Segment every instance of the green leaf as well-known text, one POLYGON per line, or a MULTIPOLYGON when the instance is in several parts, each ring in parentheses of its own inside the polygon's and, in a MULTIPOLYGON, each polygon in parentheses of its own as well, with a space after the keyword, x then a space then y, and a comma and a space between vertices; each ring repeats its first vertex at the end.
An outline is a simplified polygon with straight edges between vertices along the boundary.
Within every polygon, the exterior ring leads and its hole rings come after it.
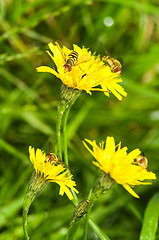
POLYGON ((143 224, 140 236, 140 240, 153 240, 157 239, 155 238, 158 225, 159 209, 159 192, 153 196, 149 202, 145 212, 143 224))

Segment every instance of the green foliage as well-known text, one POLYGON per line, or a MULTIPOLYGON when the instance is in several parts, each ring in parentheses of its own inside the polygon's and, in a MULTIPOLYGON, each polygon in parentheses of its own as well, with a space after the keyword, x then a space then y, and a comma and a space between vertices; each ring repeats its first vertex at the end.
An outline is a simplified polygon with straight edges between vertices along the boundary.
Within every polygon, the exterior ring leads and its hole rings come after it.
MULTIPOLYGON (((86 138, 99 141, 105 140, 106 136, 113 136, 117 142, 122 141, 122 146, 128 146, 129 150, 139 147, 145 154, 149 162, 149 169, 157 173, 159 169, 158 151, 159 147, 159 91, 159 7, 157 0, 138 1, 134 0, 128 1, 122 0, 84 1, 80 0, 68 1, 62 0, 58 1, 46 0, 0 0, 0 7, 0 137, 0 171, 1 175, 0 182, 1 193, 0 198, 0 240, 24 239, 23 235, 21 211, 24 197, 33 169, 28 159, 28 146, 39 147, 48 152, 50 140, 56 149, 55 129, 57 106, 61 84, 60 80, 49 74, 37 73, 35 68, 41 65, 54 66, 52 62, 45 52, 48 43, 56 41, 71 48, 73 44, 83 45, 103 56, 105 54, 99 43, 100 41, 114 58, 121 57, 123 61, 122 85, 129 94, 121 103, 111 94, 110 98, 105 97, 103 93, 95 92, 91 96, 83 92, 72 108, 68 120, 68 148, 69 160, 79 192, 79 199, 85 199, 97 180, 99 173, 91 164, 92 157, 84 148, 82 141, 86 138), (109 27, 104 24, 105 17, 112 17, 114 24, 109 27)), ((112 240, 137 240, 146 233, 145 226, 149 212, 157 225, 156 212, 158 195, 154 195, 158 190, 158 179, 150 186, 138 186, 135 190, 140 196, 139 200, 132 197, 120 186, 114 186, 111 191, 97 201, 92 210, 91 217, 97 226, 88 228, 88 240, 100 239, 92 229, 100 227, 105 235, 112 240), (144 222, 142 223, 147 204, 149 204, 145 214, 144 222), (153 211, 149 210, 149 206, 153 207, 153 211), (140 236, 142 224, 143 228, 140 236)), ((62 197, 58 195, 58 186, 50 183, 39 195, 34 201, 30 209, 28 220, 28 229, 32 240, 40 239, 57 240, 64 240, 75 208, 66 196, 62 197)), ((71 230, 72 239, 83 240, 83 218, 75 224, 71 230)))
POLYGON ((159 206, 159 193, 156 193, 153 197, 149 202, 147 208, 146 208, 144 217, 142 229, 140 237, 140 240, 155 240, 156 238, 156 233, 158 225, 159 211, 158 212, 159 206))

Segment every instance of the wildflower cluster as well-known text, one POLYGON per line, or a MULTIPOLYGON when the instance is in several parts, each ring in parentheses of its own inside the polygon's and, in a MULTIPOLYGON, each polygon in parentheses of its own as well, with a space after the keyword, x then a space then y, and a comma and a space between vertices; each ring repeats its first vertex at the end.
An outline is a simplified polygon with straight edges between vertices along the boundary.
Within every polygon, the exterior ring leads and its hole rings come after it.
MULTIPOLYGON (((122 96, 128 96, 123 87, 118 84, 122 81, 120 74, 121 74, 121 65, 118 61, 105 56, 102 59, 94 54, 89 50, 84 47, 80 48, 78 45, 73 45, 73 51, 64 46, 60 47, 56 41, 55 44, 49 43, 50 51, 46 51, 54 62, 55 67, 41 66, 36 68, 38 72, 47 72, 52 74, 61 80, 63 84, 61 89, 61 93, 57 109, 56 136, 57 134, 58 155, 54 153, 49 153, 47 154, 39 148, 35 151, 34 147, 29 146, 29 154, 30 160, 33 165, 35 172, 29 185, 27 193, 24 201, 23 212, 23 223, 24 233, 27 240, 29 239, 27 228, 27 215, 31 204, 36 196, 45 186, 48 182, 52 182, 56 183, 60 186, 59 195, 63 195, 66 194, 69 199, 74 201, 77 206, 70 224, 70 227, 83 216, 87 213, 84 234, 84 240, 87 240, 87 235, 89 214, 93 205, 98 198, 113 186, 115 182, 121 185, 134 197, 139 198, 139 197, 132 188, 137 185, 143 185, 152 184, 149 182, 142 182, 145 180, 156 179, 156 175, 152 172, 148 171, 147 167, 148 163, 147 159, 143 156, 138 148, 127 154, 127 147, 121 147, 121 142, 116 145, 113 137, 106 137, 106 143, 102 142, 97 145, 95 140, 92 141, 87 139, 83 140, 84 145, 94 158, 93 164, 101 170, 102 175, 98 180, 96 185, 88 198, 79 202, 74 197, 78 191, 75 187, 76 185, 68 165, 67 143, 66 126, 68 114, 71 107, 82 91, 85 91, 91 95, 93 91, 101 91, 108 97, 111 91, 119 100, 122 100, 122 96), (61 160, 64 156, 64 162, 61 160)), ((67 238, 69 240, 69 230, 67 238)))

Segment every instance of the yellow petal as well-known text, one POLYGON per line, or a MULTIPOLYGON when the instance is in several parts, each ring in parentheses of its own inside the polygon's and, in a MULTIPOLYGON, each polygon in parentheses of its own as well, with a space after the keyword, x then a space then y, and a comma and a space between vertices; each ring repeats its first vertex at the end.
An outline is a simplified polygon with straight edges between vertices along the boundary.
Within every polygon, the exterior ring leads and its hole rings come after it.
POLYGON ((123 186, 130 194, 136 198, 140 198, 133 190, 129 185, 124 184, 123 186))
POLYGON ((56 71, 49 67, 45 66, 39 66, 41 67, 37 67, 36 70, 39 72, 47 72, 52 74, 59 78, 60 77, 58 73, 56 71))
MULTIPOLYGON (((95 157, 95 155, 93 151, 89 148, 87 144, 83 141, 84 146, 85 146, 90 153, 95 157)), ((92 141, 91 141, 87 139, 84 140, 89 143, 91 145, 93 145, 92 141)))

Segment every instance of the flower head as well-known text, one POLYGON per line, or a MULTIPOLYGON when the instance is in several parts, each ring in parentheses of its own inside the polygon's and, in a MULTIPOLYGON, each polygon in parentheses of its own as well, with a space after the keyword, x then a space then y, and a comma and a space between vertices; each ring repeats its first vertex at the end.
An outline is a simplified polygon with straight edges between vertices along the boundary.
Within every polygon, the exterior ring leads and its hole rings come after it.
POLYGON ((152 184, 149 182, 142 182, 143 180, 148 179, 156 179, 156 175, 153 172, 147 171, 147 169, 137 164, 136 160, 137 158, 140 154, 140 150, 136 149, 127 154, 127 147, 125 147, 121 148, 121 142, 116 146, 115 147, 115 142, 113 137, 107 137, 105 147, 104 146, 104 142, 100 143, 97 147, 96 141, 92 141, 85 139, 84 145, 88 150, 94 157, 97 160, 92 163, 97 166, 99 168, 106 173, 119 184, 121 184, 128 192, 134 196, 134 197, 139 198, 139 196, 135 193, 131 187, 132 186, 144 184, 152 184), (86 142, 90 144, 93 148, 93 150, 90 149, 86 143, 86 142))
POLYGON ((66 85, 71 88, 82 90, 86 91, 87 93, 91 94, 91 91, 95 90, 104 92, 106 96, 109 96, 109 91, 111 91, 119 100, 123 100, 121 95, 125 96, 128 94, 124 90, 118 83, 122 81, 120 77, 120 73, 112 72, 110 66, 105 64, 105 62, 101 60, 99 56, 92 55, 90 51, 84 47, 82 48, 78 47, 77 45, 73 45, 73 51, 64 46, 63 45, 62 49, 56 41, 55 44, 49 43, 49 47, 51 51, 47 51, 47 52, 54 62, 56 66, 56 70, 47 66, 41 66, 37 68, 37 72, 47 72, 51 73, 57 77, 62 81, 64 85, 66 85), (96 88, 94 87, 101 86, 101 88, 96 88))
POLYGON ((73 198, 71 191, 70 192, 69 188, 73 189, 77 194, 79 192, 73 187, 77 185, 75 183, 72 179, 72 174, 71 176, 70 171, 65 168, 66 167, 61 164, 63 163, 54 164, 53 162, 49 161, 47 156, 44 152, 39 149, 36 150, 36 154, 34 149, 30 146, 29 148, 30 160, 32 163, 34 167, 36 175, 37 176, 39 175, 43 177, 44 181, 49 182, 53 182, 57 183, 60 187, 59 195, 63 195, 65 192, 66 194, 71 201, 73 198))

